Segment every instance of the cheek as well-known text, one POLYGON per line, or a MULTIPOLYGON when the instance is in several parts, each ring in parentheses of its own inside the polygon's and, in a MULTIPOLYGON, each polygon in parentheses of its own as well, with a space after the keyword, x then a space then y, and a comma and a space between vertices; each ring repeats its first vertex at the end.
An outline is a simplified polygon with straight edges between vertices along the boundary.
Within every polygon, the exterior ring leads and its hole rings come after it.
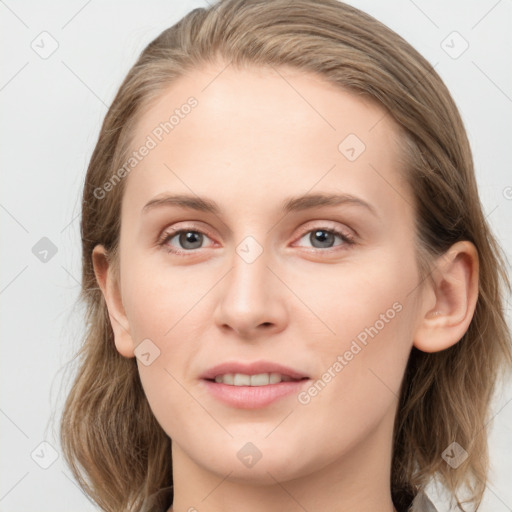
POLYGON ((183 418, 186 412, 198 407, 188 390, 189 384, 184 374, 190 369, 198 346, 193 329, 197 324, 201 308, 197 306, 207 288, 199 285, 193 286, 176 271, 164 277, 162 273, 148 266, 135 265, 136 270, 127 275, 125 292, 127 297, 125 308, 129 321, 132 338, 135 346, 143 340, 150 354, 150 364, 144 364, 144 359, 136 349, 138 368, 141 382, 149 404, 155 417, 168 435, 177 436, 189 422, 183 418))
POLYGON ((312 405, 317 411, 317 417, 326 421, 323 410, 335 415, 350 413, 364 423, 370 418, 375 418, 394 402, 397 396, 413 340, 416 312, 411 291, 415 288, 418 278, 413 255, 408 258, 406 252, 391 251, 387 254, 382 251, 375 259, 371 258, 357 269, 336 269, 331 274, 313 282, 311 277, 303 281, 302 294, 309 288, 308 299, 316 307, 323 324, 321 340, 312 335, 312 329, 304 323, 302 331, 310 334, 304 338, 308 353, 315 353, 318 363, 317 384, 308 389, 299 402, 312 405))
POLYGON ((389 430, 393 423, 401 385, 411 346, 413 319, 411 307, 407 304, 388 303, 394 296, 388 297, 381 295, 382 302, 368 303, 350 316, 344 312, 333 318, 341 318, 335 327, 339 335, 333 342, 325 340, 321 351, 315 349, 318 356, 318 373, 309 386, 296 399, 300 405, 293 418, 299 423, 308 425, 308 431, 315 438, 317 457, 336 457, 372 436, 382 422, 386 420, 389 430), (339 450, 333 450, 333 446, 337 446, 339 450), (379 317, 382 312, 384 320, 379 317))
MULTIPOLYGON (((313 320, 326 343, 330 339, 335 343, 327 343, 328 349, 340 350, 349 348, 351 341, 357 338, 363 345, 371 339, 393 337, 391 331, 397 328, 397 324, 407 324, 409 320, 408 316, 413 313, 408 305, 413 295, 412 292, 417 285, 418 279, 413 257, 395 250, 374 251, 357 261, 358 255, 352 261, 336 266, 328 266, 320 271, 314 273, 303 268, 290 278, 297 295, 306 298, 306 302, 317 318, 313 320)), ((400 340, 404 338, 405 332, 401 332, 400 340)), ((297 308, 297 316, 301 308, 297 308)), ((310 320, 309 325, 314 325, 310 320)))
POLYGON ((155 264, 149 257, 136 259, 135 257, 127 261, 125 274, 122 278, 123 286, 123 302, 135 344, 140 340, 146 338, 164 341, 172 338, 174 332, 181 327, 182 322, 186 323, 190 314, 208 290, 208 276, 201 277, 198 271, 194 272, 191 268, 180 267, 173 269, 169 265, 155 264))

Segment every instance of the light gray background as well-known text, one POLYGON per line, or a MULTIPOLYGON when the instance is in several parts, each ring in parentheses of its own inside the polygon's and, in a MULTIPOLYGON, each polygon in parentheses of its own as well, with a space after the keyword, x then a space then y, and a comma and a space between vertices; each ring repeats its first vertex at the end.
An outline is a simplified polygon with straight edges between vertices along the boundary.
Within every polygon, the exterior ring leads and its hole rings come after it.
MULTIPOLYGON (((88 0, 35 2, 0 0, 0 32, 2 40, 2 72, 0 80, 2 184, 0 190, 1 257, 0 278, 1 374, 0 403, 0 511, 82 512, 99 510, 79 491, 61 457, 56 427, 65 394, 61 379, 69 377, 64 368, 78 346, 83 328, 80 308, 74 305, 79 291, 80 259, 79 215, 81 184, 105 113, 120 83, 142 49, 158 34, 195 7, 207 5, 200 1, 142 0, 122 2, 88 0), (57 253, 43 262, 31 250, 45 236, 56 246, 57 253), (44 60, 39 54, 52 48, 52 38, 59 44, 55 52, 44 60)), ((352 0, 348 2, 368 12, 398 32, 429 59, 446 82, 460 108, 472 144, 481 196, 488 218, 508 255, 512 253, 512 182, 510 140, 512 129, 512 2, 508 0, 386 0, 352 0), (470 47, 455 58, 465 46, 464 39, 470 47)), ((493 407, 495 415, 490 441, 493 471, 481 512, 512 511, 512 489, 509 478, 512 473, 512 387, 510 383, 497 394, 493 407)), ((434 498, 441 512, 449 509, 441 497, 434 498)))

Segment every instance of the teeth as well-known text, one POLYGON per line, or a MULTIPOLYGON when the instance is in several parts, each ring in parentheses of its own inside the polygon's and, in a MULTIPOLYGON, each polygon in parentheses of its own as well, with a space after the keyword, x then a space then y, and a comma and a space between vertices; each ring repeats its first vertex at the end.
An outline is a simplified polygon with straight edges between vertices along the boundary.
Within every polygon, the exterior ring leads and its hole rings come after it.
POLYGON ((270 375, 267 373, 263 374, 253 375, 250 378, 250 385, 253 386, 261 386, 268 385, 270 380, 270 375))
POLYGON ((247 375, 239 374, 234 374, 234 380, 233 384, 236 386, 250 386, 251 384, 251 377, 247 375))
POLYGON ((282 375, 278 373, 265 373, 254 375, 238 374, 229 374, 219 375, 215 377, 215 382, 220 383, 237 386, 264 386, 270 384, 276 384, 282 382, 286 382, 294 380, 291 377, 282 375))

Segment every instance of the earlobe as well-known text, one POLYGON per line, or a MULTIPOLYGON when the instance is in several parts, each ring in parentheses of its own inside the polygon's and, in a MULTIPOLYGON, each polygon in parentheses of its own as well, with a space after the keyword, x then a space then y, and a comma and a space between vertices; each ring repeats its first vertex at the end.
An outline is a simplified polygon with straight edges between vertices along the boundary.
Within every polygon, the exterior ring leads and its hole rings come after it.
POLYGON ((135 357, 134 352, 135 347, 130 333, 128 320, 122 303, 119 285, 112 267, 108 261, 106 249, 101 245, 97 245, 94 249, 92 255, 92 260, 96 279, 104 297, 107 307, 110 321, 114 334, 116 348, 121 355, 128 358, 135 357))
POLYGON ((479 264, 477 251, 474 245, 468 241, 462 241, 456 243, 436 261, 432 274, 432 291, 435 298, 435 305, 425 303, 419 325, 414 336, 414 346, 425 352, 436 352, 446 349, 458 342, 468 329, 474 314, 478 297, 479 264))

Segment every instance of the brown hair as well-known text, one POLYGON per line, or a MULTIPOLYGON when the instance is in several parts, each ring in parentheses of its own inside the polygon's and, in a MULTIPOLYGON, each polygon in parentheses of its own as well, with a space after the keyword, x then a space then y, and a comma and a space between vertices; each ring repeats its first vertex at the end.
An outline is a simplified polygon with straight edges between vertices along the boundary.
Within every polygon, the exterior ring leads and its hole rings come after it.
MULTIPOLYGON (((141 385, 135 360, 122 357, 116 350, 105 302, 95 279, 91 255, 97 243, 106 246, 111 264, 116 264, 124 179, 103 197, 96 193, 127 160, 134 127, 147 106, 187 70, 222 61, 234 66, 287 66, 313 73, 342 88, 378 101, 400 129, 406 164, 406 177, 414 195, 417 232, 418 262, 422 277, 428 279, 434 257, 443 253, 458 240, 470 240, 477 248, 480 265, 479 296, 473 319, 463 338, 450 348, 436 353, 425 353, 413 348, 406 368, 395 424, 391 483, 392 499, 400 511, 432 477, 439 477, 464 511, 458 493, 463 487, 470 491, 466 502, 478 506, 485 488, 488 469, 487 430, 490 400, 501 369, 512 363, 510 335, 502 308, 505 288, 510 289, 502 254, 483 215, 476 184, 470 147, 461 118, 448 90, 431 65, 401 37, 371 16, 336 0, 222 0, 208 9, 195 9, 152 41, 144 50, 124 80, 104 120, 85 178, 81 221, 83 278, 81 298, 87 307, 87 331, 83 345, 76 356, 80 366, 66 402, 61 422, 61 439, 64 455, 81 487, 106 511, 142 511, 160 490, 172 489, 171 442, 152 414, 141 385), (457 468, 450 467, 440 455, 454 440, 468 452, 468 458, 457 468)), ((170 503, 163 500, 153 500, 162 509, 170 503)))

